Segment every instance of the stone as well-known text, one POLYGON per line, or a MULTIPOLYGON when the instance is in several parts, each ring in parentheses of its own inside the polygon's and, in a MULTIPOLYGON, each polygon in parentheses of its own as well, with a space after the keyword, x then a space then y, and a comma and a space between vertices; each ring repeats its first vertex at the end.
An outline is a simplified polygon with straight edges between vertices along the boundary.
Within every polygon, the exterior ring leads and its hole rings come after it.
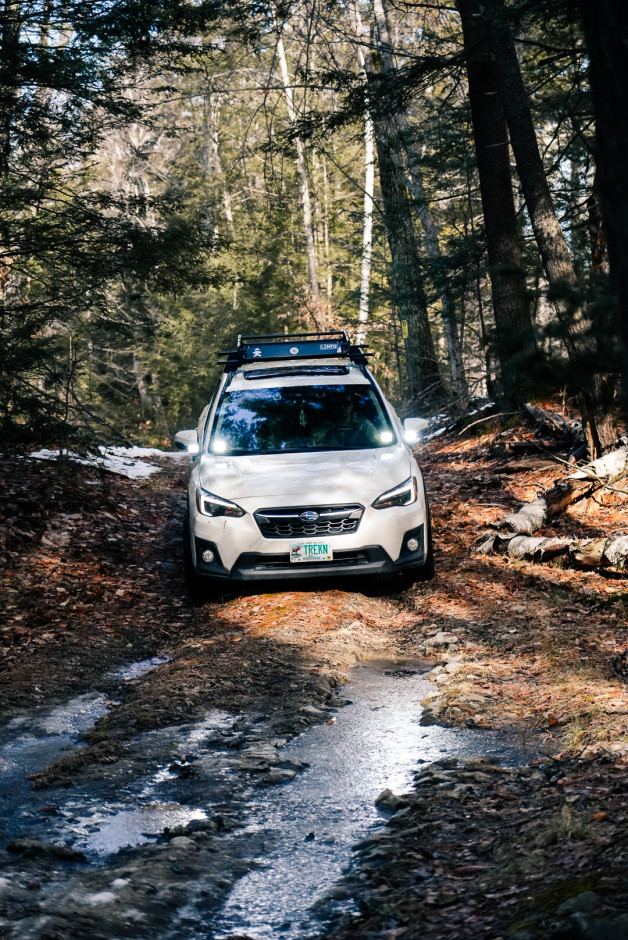
POLYGON ((85 856, 82 852, 77 851, 66 845, 59 845, 26 838, 13 840, 6 845, 6 851, 21 855, 27 858, 54 858, 65 861, 85 861, 85 856))
POLYGON ((398 811, 403 806, 407 806, 407 800, 393 793, 390 789, 386 788, 378 795, 375 801, 375 804, 378 808, 390 811, 394 813, 398 811))
POLYGON ((312 705, 304 705, 300 710, 302 714, 308 717, 312 718, 316 720, 324 720, 328 718, 328 713, 322 709, 312 705))
POLYGON ((287 782, 293 779, 296 775, 295 771, 287 769, 273 768, 258 781, 258 786, 270 786, 287 782))
POLYGON ((169 845, 170 848, 182 849, 189 850, 197 848, 196 844, 193 839, 186 836, 177 836, 170 840, 169 845))
POLYGON ((459 638, 456 634, 440 631, 425 641, 424 646, 426 650, 434 649, 440 646, 446 646, 455 645, 459 642, 459 638))
POLYGON ((560 916, 569 915, 577 912, 584 913, 589 913, 599 907, 601 902, 600 897, 594 892, 586 890, 566 900, 557 908, 556 913, 560 916))

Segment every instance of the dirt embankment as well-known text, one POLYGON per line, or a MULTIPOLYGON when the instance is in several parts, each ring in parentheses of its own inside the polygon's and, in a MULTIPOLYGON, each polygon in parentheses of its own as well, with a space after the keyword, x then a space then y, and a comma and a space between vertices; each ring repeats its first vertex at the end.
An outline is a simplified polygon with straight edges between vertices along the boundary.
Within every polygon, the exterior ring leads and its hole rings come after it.
MULTIPOLYGON (((145 482, 130 481, 86 469, 4 461, 5 488, 0 499, 0 546, 2 550, 2 684, 0 708, 5 719, 89 689, 114 689, 113 668, 125 662, 166 653, 172 660, 125 687, 121 702, 89 731, 87 749, 54 765, 34 782, 39 787, 109 770, 136 732, 196 719, 213 707, 235 712, 256 708, 271 718, 272 734, 290 735, 322 717, 333 689, 354 662, 374 657, 426 663, 436 684, 422 721, 508 730, 542 755, 534 766, 504 773, 490 763, 432 767, 417 779, 417 790, 392 818, 380 841, 363 847, 361 875, 350 887, 363 904, 364 916, 339 936, 518 937, 568 936, 628 936, 622 917, 626 897, 624 824, 628 794, 624 785, 628 694, 622 675, 622 653, 628 644, 625 583, 602 574, 473 554, 482 528, 549 486, 562 471, 550 457, 508 473, 495 430, 477 437, 444 435, 421 453, 435 523, 436 580, 397 594, 356 591, 350 585, 237 596, 196 608, 184 596, 178 535, 185 470, 167 463, 162 474, 145 482)), ((621 531, 626 497, 609 490, 572 509, 552 527, 557 534, 598 535, 621 531)))

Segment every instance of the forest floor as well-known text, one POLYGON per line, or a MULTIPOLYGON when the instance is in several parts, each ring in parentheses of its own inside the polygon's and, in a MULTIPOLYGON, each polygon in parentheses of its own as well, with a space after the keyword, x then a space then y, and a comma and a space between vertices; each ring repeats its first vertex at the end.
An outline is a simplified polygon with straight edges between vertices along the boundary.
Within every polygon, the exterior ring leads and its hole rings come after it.
MULTIPOLYGON (((628 590, 622 575, 475 554, 485 527, 565 476, 565 467, 547 455, 515 460, 504 455, 505 442, 534 436, 523 424, 506 430, 489 421, 465 432, 449 431, 419 449, 434 521, 436 576, 432 582, 392 593, 355 584, 263 588, 194 607, 186 598, 181 569, 180 529, 187 465, 164 458, 162 472, 146 480, 129 480, 87 467, 3 458, 0 500, 1 604, 0 719, 9 727, 88 691, 113 696, 116 701, 84 735, 83 744, 37 771, 27 785, 40 795, 39 816, 58 814, 61 793, 105 776, 115 787, 133 773, 133 742, 140 733, 202 720, 211 708, 237 715, 259 712, 268 719, 268 740, 289 739, 309 726, 327 719, 352 665, 381 659, 426 670, 434 683, 420 722, 504 732, 531 756, 517 767, 503 767, 491 753, 473 760, 447 759, 420 767, 413 792, 389 798, 392 815, 379 833, 361 845, 344 887, 363 912, 327 934, 340 938, 628 938, 628 693, 621 654, 628 646, 628 590), (115 669, 159 655, 165 661, 123 685, 115 669)), ((177 904, 177 881, 203 869, 219 896, 244 867, 241 859, 217 862, 215 832, 237 824, 223 818, 209 826, 164 833, 168 862, 139 848, 110 865, 106 875, 79 875, 83 857, 63 859, 42 839, 13 839, 0 849, 0 936, 58 940, 90 934, 94 938, 158 936, 150 917, 177 904), (75 867, 74 886, 62 906, 52 904, 50 887, 63 863, 75 867)), ((551 533, 579 536, 628 534, 625 494, 607 490, 572 507, 551 526, 551 533)), ((270 751, 253 758, 246 726, 234 727, 243 770, 276 786, 293 776, 270 751)), ((179 754, 175 763, 185 777, 187 757, 179 754)))

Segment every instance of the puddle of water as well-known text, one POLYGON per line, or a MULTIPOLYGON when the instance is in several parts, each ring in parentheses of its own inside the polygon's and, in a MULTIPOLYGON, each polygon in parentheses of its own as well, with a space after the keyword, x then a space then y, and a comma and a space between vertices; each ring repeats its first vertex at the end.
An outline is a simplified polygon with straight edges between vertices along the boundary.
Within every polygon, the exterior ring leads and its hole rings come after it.
MULTIPOLYGON (((94 692, 80 695, 46 713, 41 710, 12 719, 0 733, 0 840, 6 841, 23 834, 26 827, 30 836, 38 824, 33 819, 33 806, 42 802, 33 792, 28 780, 28 776, 42 772, 45 767, 61 758, 66 751, 81 746, 80 735, 89 728, 117 702, 104 694, 94 692)), ((140 676, 167 661, 169 657, 155 657, 149 660, 133 663, 118 670, 110 676, 126 682, 140 676)), ((46 821, 39 819, 39 829, 46 827, 46 821)))
POLYGON ((128 682, 142 676, 156 668, 172 660, 172 655, 162 655, 120 667, 109 674, 112 678, 128 682))
MULTIPOLYGON (((317 726, 298 737, 280 753, 285 760, 309 761, 311 767, 291 782, 260 793, 250 806, 250 829, 272 830, 276 848, 259 861, 260 867, 240 879, 211 926, 211 936, 218 938, 240 933, 256 940, 290 940, 318 932, 323 924, 313 909, 335 884, 351 861, 352 847, 383 819, 373 802, 385 787, 399 794, 410 789, 417 762, 490 753, 500 755, 505 763, 522 763, 522 753, 506 746, 495 734, 420 726, 421 701, 434 686, 420 675, 392 676, 360 667, 346 693, 353 703, 340 710, 334 724, 317 726)), ((186 933, 186 916, 180 921, 176 937, 194 936, 194 913, 190 907, 186 912, 191 932, 186 933)))
POLYGON ((165 828, 186 825, 193 820, 207 818, 207 813, 199 808, 186 808, 177 803, 154 803, 135 809, 123 809, 111 816, 106 813, 96 814, 89 818, 89 824, 99 827, 81 843, 89 851, 104 854, 109 854, 123 847, 145 844, 154 840, 165 828))
MULTIPOLYGON (((208 819, 207 805, 212 803, 212 794, 216 788, 216 779, 212 780, 212 769, 215 775, 222 775, 222 767, 217 758, 212 736, 233 724, 234 716, 221 712, 213 712, 195 725, 162 729, 142 735, 138 745, 147 761, 162 759, 164 754, 168 754, 168 764, 132 781, 120 791, 116 789, 116 799, 112 800, 102 793, 91 792, 66 803, 67 811, 56 827, 56 837, 62 839, 71 838, 73 847, 90 854, 106 855, 114 853, 123 847, 142 845, 152 841, 168 827, 184 826, 195 819, 208 819), (196 758, 192 766, 209 769, 202 778, 202 794, 204 805, 183 805, 172 798, 179 782, 178 773, 170 769, 174 756, 189 752, 192 746, 196 758)), ((220 790, 220 798, 224 796, 224 783, 220 790)))

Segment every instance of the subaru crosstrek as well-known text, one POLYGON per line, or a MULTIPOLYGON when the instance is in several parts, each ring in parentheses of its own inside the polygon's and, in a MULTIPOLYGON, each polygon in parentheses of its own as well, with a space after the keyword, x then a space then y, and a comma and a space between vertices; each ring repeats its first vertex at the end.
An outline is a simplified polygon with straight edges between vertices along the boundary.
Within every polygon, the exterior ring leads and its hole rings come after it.
POLYGON ((415 418, 401 422, 369 370, 363 347, 353 346, 344 332, 239 337, 236 349, 224 354, 224 373, 212 400, 202 412, 197 429, 177 432, 175 442, 195 456, 188 489, 184 537, 185 576, 192 593, 233 582, 358 575, 363 576, 406 574, 415 579, 428 579, 434 574, 429 510, 422 475, 411 447, 425 421, 415 418))

